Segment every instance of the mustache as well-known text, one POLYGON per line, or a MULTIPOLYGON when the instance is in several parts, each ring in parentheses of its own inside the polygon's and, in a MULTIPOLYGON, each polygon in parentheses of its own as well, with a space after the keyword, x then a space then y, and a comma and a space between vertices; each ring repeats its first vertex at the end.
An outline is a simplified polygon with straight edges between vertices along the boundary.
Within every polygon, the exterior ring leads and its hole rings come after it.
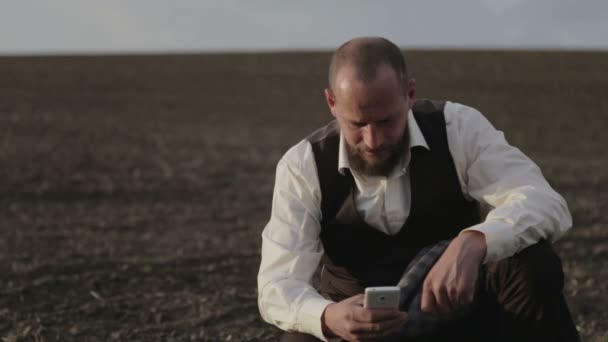
POLYGON ((375 153, 387 151, 391 149, 392 148, 388 145, 383 145, 377 148, 369 148, 362 146, 364 147, 358 147, 357 150, 361 152, 375 153))

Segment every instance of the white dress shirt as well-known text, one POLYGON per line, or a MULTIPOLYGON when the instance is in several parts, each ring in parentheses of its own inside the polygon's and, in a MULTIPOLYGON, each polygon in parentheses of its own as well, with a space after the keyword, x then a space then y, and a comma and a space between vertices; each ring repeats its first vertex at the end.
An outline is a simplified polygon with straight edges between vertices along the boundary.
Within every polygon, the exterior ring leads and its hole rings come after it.
MULTIPOLYGON (((460 104, 447 102, 444 110, 448 143, 463 193, 467 198, 477 200, 487 213, 481 223, 465 229, 478 231, 484 234, 487 245, 487 252, 484 262, 496 261, 514 254, 541 239, 556 240, 572 226, 572 219, 564 199, 551 188, 536 165, 519 150, 507 143, 502 132, 496 130, 478 110, 460 104)), ((321 194, 312 147, 307 140, 303 140, 285 153, 277 167, 271 217, 262 234, 262 259, 258 276, 259 308, 264 320, 284 330, 308 333, 326 341, 321 329, 321 315, 330 301, 322 297, 311 285, 311 279, 319 264, 324 249, 320 240, 321 194)), ((351 170, 356 184, 355 204, 358 210, 369 225, 392 236, 399 231, 409 214, 411 202, 410 179, 408 171, 409 152, 388 177, 368 177, 351 170)), ((429 148, 410 110, 408 114, 409 145, 429 148)), ((343 135, 340 139, 338 168, 340 172, 350 168, 343 135)))

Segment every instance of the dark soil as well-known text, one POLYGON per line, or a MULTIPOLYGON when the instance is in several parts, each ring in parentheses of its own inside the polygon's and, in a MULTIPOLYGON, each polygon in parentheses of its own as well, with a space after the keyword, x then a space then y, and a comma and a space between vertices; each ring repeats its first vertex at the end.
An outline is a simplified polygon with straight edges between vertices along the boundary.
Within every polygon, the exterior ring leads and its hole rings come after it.
MULTIPOLYGON (((260 234, 269 217, 275 165, 287 148, 330 119, 322 94, 329 54, 325 53, 102 57, 0 57, 0 336, 6 341, 162 341, 244 341, 275 340, 280 332, 260 319, 257 307, 256 280, 260 251, 260 234)), ((410 68, 418 82, 419 96, 454 100, 479 108, 509 139, 540 165, 546 177, 568 202, 575 221, 574 229, 556 245, 566 272, 565 291, 580 332, 585 341, 608 341, 607 287, 608 279, 608 152, 608 53, 571 52, 469 52, 409 51, 410 68)))

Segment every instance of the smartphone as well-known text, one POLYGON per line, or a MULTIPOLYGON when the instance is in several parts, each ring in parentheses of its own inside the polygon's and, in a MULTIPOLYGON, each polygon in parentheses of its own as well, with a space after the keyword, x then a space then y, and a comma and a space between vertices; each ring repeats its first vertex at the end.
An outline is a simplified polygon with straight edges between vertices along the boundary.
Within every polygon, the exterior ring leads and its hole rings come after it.
POLYGON ((396 286, 383 286, 381 287, 369 287, 365 289, 364 306, 366 308, 372 309, 387 308, 398 308, 400 300, 400 287, 396 286))

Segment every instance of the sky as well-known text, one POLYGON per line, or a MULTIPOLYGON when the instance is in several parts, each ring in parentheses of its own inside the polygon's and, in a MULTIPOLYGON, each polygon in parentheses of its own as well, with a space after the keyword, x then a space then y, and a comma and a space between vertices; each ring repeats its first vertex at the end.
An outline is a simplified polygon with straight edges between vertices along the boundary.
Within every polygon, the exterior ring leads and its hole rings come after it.
POLYGON ((521 48, 544 49, 593 49, 608 50, 608 0, 415 0, 411 1, 315 0, 173 0, 57 0, 49 1, 19 0, 0 0, 0 55, 21 54, 66 54, 233 51, 334 49, 348 39, 359 36, 384 36, 404 48, 521 48))

